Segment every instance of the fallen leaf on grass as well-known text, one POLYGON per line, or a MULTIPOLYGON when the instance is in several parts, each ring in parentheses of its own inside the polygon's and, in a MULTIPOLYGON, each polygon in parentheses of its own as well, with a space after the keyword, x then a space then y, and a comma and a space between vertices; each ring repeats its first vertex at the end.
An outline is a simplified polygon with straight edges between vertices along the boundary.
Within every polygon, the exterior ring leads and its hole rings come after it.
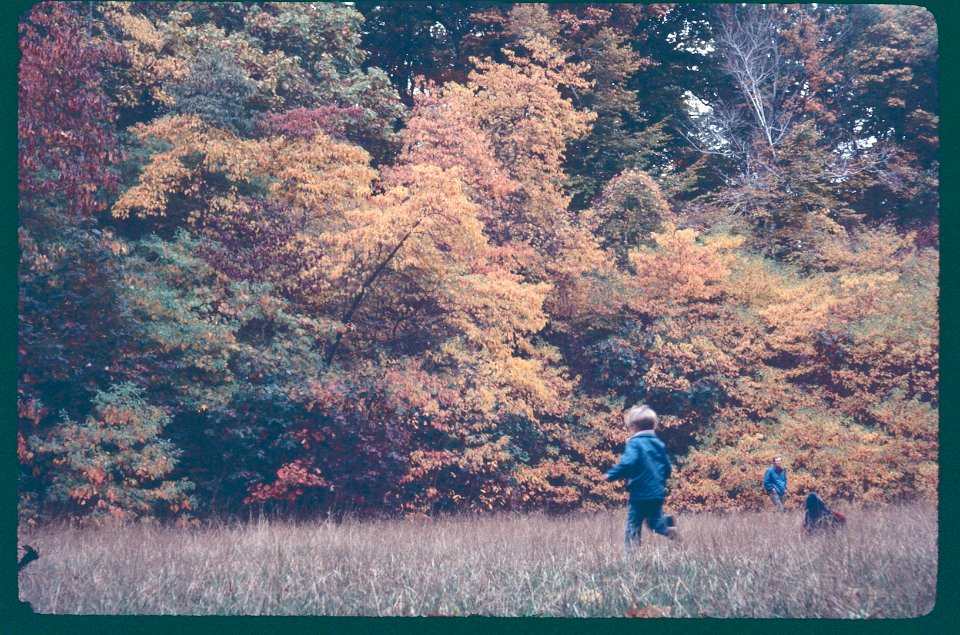
POLYGON ((671 613, 671 607, 669 606, 646 605, 642 607, 632 607, 626 612, 626 617, 633 618, 647 618, 670 617, 671 613))

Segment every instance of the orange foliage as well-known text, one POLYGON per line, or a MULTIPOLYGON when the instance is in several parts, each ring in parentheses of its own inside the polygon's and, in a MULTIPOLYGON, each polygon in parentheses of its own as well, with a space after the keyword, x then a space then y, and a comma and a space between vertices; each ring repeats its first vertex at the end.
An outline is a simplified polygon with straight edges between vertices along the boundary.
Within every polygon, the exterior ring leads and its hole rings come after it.
POLYGON ((651 321, 650 367, 643 379, 653 388, 671 392, 690 391, 693 381, 710 381, 721 392, 712 424, 692 419, 686 424, 706 441, 684 459, 671 501, 694 510, 765 505, 759 479, 773 454, 782 453, 791 471, 791 489, 798 502, 807 491, 868 501, 935 494, 936 482, 936 390, 932 380, 938 373, 935 267, 930 267, 934 252, 908 247, 910 241, 880 229, 823 247, 839 271, 802 277, 738 251, 736 240, 711 236, 699 242, 691 231, 673 231, 653 235, 658 248, 640 248, 630 256, 636 270, 632 307, 651 321))
POLYGON ((104 6, 104 19, 121 32, 121 43, 125 49, 129 66, 116 91, 116 98, 122 107, 137 107, 143 102, 170 106, 174 99, 164 91, 164 84, 185 78, 188 74, 187 62, 183 57, 171 55, 165 50, 169 41, 150 19, 130 13, 129 3, 107 2, 104 6))

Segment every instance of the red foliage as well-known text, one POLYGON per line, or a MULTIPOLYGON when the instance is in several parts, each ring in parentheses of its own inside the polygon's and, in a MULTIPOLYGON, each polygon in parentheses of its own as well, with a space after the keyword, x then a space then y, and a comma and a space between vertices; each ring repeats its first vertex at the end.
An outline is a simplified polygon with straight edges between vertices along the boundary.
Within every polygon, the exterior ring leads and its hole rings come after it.
POLYGON ((305 488, 327 487, 330 483, 317 474, 315 470, 309 467, 299 460, 283 465, 277 472, 277 479, 269 485, 259 484, 254 487, 249 496, 243 501, 247 504, 262 502, 269 500, 285 500, 291 502, 296 501, 304 492, 305 488))
POLYGON ((344 108, 331 104, 312 109, 302 108, 293 109, 282 113, 267 113, 257 120, 257 127, 263 134, 274 135, 283 134, 291 137, 308 139, 314 136, 319 132, 342 139, 346 137, 349 130, 360 122, 363 114, 363 109, 359 107, 344 108))
POLYGON ((20 63, 18 92, 19 106, 18 131, 20 152, 18 172, 20 193, 25 196, 58 193, 63 196, 69 214, 85 215, 104 208, 103 192, 116 190, 119 182, 118 174, 109 167, 117 154, 117 141, 111 123, 115 117, 111 103, 104 92, 101 71, 106 65, 122 61, 122 51, 114 41, 90 40, 90 32, 76 9, 78 3, 45 2, 36 5, 20 26, 22 58, 20 63))

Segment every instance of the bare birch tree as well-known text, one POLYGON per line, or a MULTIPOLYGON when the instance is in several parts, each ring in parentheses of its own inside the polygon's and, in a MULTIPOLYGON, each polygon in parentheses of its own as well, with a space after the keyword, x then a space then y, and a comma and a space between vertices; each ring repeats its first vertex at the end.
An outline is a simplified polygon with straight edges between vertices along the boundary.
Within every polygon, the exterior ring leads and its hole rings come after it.
POLYGON ((778 41, 778 25, 780 21, 773 8, 724 6, 718 7, 716 45, 723 59, 722 67, 734 80, 753 120, 753 128, 773 151, 789 129, 792 117, 783 107, 794 79, 788 67, 790 61, 783 57, 778 41))
POLYGON ((734 95, 703 102, 705 108, 692 117, 694 124, 687 132, 687 139, 702 152, 721 155, 749 165, 755 153, 757 143, 776 156, 777 147, 789 130, 795 119, 794 113, 787 106, 790 93, 796 86, 796 63, 785 56, 779 41, 782 19, 772 7, 722 5, 715 10, 715 35, 711 44, 721 59, 721 68, 733 81, 736 91, 734 95))

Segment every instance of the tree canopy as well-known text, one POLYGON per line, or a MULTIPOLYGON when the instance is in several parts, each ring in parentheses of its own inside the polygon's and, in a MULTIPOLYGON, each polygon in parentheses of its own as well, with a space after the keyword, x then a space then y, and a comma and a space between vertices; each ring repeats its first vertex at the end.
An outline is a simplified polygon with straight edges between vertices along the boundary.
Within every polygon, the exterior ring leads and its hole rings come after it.
POLYGON ((183 523, 266 508, 288 513, 422 514, 449 511, 600 509, 620 501, 624 492, 601 479, 627 437, 620 413, 641 401, 660 413, 662 436, 676 464, 669 504, 694 511, 762 506, 761 470, 779 453, 791 468, 791 490, 872 503, 936 496, 938 478, 939 286, 937 37, 934 17, 918 6, 415 3, 40 2, 20 21, 18 446, 21 519, 161 517, 183 523))

